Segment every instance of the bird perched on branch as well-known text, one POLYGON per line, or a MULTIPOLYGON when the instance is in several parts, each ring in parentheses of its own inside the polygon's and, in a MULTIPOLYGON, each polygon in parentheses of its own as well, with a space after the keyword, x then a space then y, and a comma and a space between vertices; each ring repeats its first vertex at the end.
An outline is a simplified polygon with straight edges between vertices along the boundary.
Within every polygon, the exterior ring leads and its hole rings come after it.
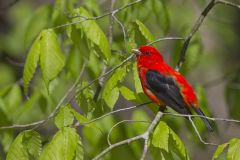
MULTIPOLYGON (((199 106, 198 101, 193 89, 186 80, 180 73, 164 62, 164 60, 160 52, 153 47, 149 46, 143 46, 138 49, 133 49, 132 52, 136 55, 137 61, 137 66, 139 75, 144 93, 155 103, 159 105, 161 112, 165 110, 166 106, 170 107, 180 114, 184 114, 188 115, 192 114, 191 109, 193 109, 198 115, 205 116, 199 106)), ((208 120, 203 116, 202 119, 209 130, 214 131, 210 124, 208 120)))

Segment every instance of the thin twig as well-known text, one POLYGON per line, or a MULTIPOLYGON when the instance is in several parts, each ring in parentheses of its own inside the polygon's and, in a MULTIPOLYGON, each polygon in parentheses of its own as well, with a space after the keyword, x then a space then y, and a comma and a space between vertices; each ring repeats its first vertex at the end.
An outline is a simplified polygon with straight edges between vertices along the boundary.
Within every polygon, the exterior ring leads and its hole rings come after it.
MULTIPOLYGON (((109 41, 110 49, 112 49, 113 35, 113 18, 112 14, 109 18, 109 24, 108 33, 108 37, 109 41)), ((110 3, 110 11, 111 13, 114 9, 114 5, 116 0, 111 0, 110 3)))
POLYGON ((184 40, 184 38, 180 37, 163 37, 165 38, 160 38, 149 43, 146 45, 151 45, 158 42, 168 40, 184 40))
POLYGON ((203 140, 199 132, 192 119, 189 115, 188 118, 190 121, 196 133, 199 138, 199 139, 202 143, 206 145, 210 145, 217 146, 218 144, 206 142, 203 140))
POLYGON ((235 8, 240 9, 240 4, 236 4, 228 1, 222 0, 217 0, 216 3, 217 4, 222 4, 227 5, 233 7, 237 7, 235 8))
POLYGON ((119 142, 111 145, 109 147, 104 150, 94 158, 91 160, 97 160, 99 159, 108 152, 115 148, 125 144, 129 144, 140 139, 142 139, 142 135, 138 135, 138 136, 133 137, 119 142))
POLYGON ((124 38, 124 51, 126 51, 127 45, 127 36, 124 26, 118 19, 115 15, 115 14, 116 13, 112 14, 112 16, 115 20, 120 26, 122 30, 124 38))
POLYGON ((107 113, 97 118, 91 120, 87 122, 81 123, 82 124, 76 123, 74 126, 76 127, 82 125, 86 125, 94 122, 101 119, 113 114, 124 111, 129 110, 143 106, 149 104, 153 102, 147 102, 139 105, 131 106, 132 107, 123 108, 113 111, 107 113))
POLYGON ((193 115, 179 114, 175 113, 165 112, 164 115, 169 115, 177 117, 198 117, 205 118, 212 121, 222 121, 229 122, 240 123, 240 120, 231 119, 223 118, 211 117, 199 115, 193 115))
POLYGON ((111 134, 114 128, 115 128, 119 125, 126 122, 129 123, 141 122, 142 123, 152 123, 150 121, 140 120, 123 120, 117 123, 111 127, 108 133, 107 138, 108 145, 112 145, 110 140, 111 134))

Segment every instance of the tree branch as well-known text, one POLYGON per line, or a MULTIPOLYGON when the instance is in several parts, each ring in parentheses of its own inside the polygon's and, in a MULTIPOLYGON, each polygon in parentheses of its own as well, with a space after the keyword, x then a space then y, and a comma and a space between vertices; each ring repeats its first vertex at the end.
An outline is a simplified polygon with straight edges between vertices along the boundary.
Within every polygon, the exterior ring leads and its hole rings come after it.
POLYGON ((211 0, 210 2, 203 11, 198 19, 195 23, 193 27, 192 28, 191 32, 185 37, 185 39, 181 52, 178 63, 177 64, 175 69, 176 69, 178 72, 181 67, 185 59, 186 52, 190 42, 193 36, 198 30, 206 16, 209 12, 214 6, 215 4, 215 0, 211 0))
POLYGON ((144 106, 145 105, 152 103, 153 102, 148 102, 138 105, 133 106, 125 108, 117 109, 119 110, 112 111, 101 116, 97 118, 93 119, 88 122, 81 123, 81 124, 77 122, 74 126, 77 127, 77 126, 86 125, 94 122, 101 119, 113 114, 124 111, 133 109, 144 106))
MULTIPOLYGON (((124 140, 111 145, 100 153, 94 158, 93 159, 93 160, 97 160, 101 158, 103 156, 108 152, 115 148, 124 144, 129 144, 134 141, 136 141, 140 139, 144 139, 146 142, 146 138, 148 140, 149 137, 155 127, 160 120, 163 114, 163 113, 159 111, 156 115, 154 119, 148 128, 143 134, 136 136, 135 137, 124 140)), ((147 152, 147 149, 145 149, 144 152, 147 152)), ((145 144, 144 145, 145 147, 145 144)))

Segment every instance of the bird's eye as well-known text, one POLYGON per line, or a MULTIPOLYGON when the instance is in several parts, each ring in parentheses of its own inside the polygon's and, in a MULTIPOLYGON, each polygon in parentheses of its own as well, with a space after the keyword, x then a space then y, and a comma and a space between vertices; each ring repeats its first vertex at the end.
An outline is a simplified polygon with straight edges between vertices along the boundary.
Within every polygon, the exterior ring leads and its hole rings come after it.
POLYGON ((144 51, 143 54, 145 55, 149 55, 151 53, 147 51, 144 51))

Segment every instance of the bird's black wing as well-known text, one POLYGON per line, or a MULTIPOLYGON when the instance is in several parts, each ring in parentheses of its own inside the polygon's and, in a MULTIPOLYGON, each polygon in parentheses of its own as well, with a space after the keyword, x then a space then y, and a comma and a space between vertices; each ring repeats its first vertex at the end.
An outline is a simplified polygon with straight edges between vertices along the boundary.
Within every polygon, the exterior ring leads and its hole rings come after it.
POLYGON ((168 106, 172 108, 179 113, 184 114, 191 114, 190 110, 186 107, 183 97, 180 92, 180 89, 173 78, 169 76, 166 76, 154 70, 148 70, 146 73, 146 79, 147 85, 150 91, 151 91, 163 102, 168 106))

